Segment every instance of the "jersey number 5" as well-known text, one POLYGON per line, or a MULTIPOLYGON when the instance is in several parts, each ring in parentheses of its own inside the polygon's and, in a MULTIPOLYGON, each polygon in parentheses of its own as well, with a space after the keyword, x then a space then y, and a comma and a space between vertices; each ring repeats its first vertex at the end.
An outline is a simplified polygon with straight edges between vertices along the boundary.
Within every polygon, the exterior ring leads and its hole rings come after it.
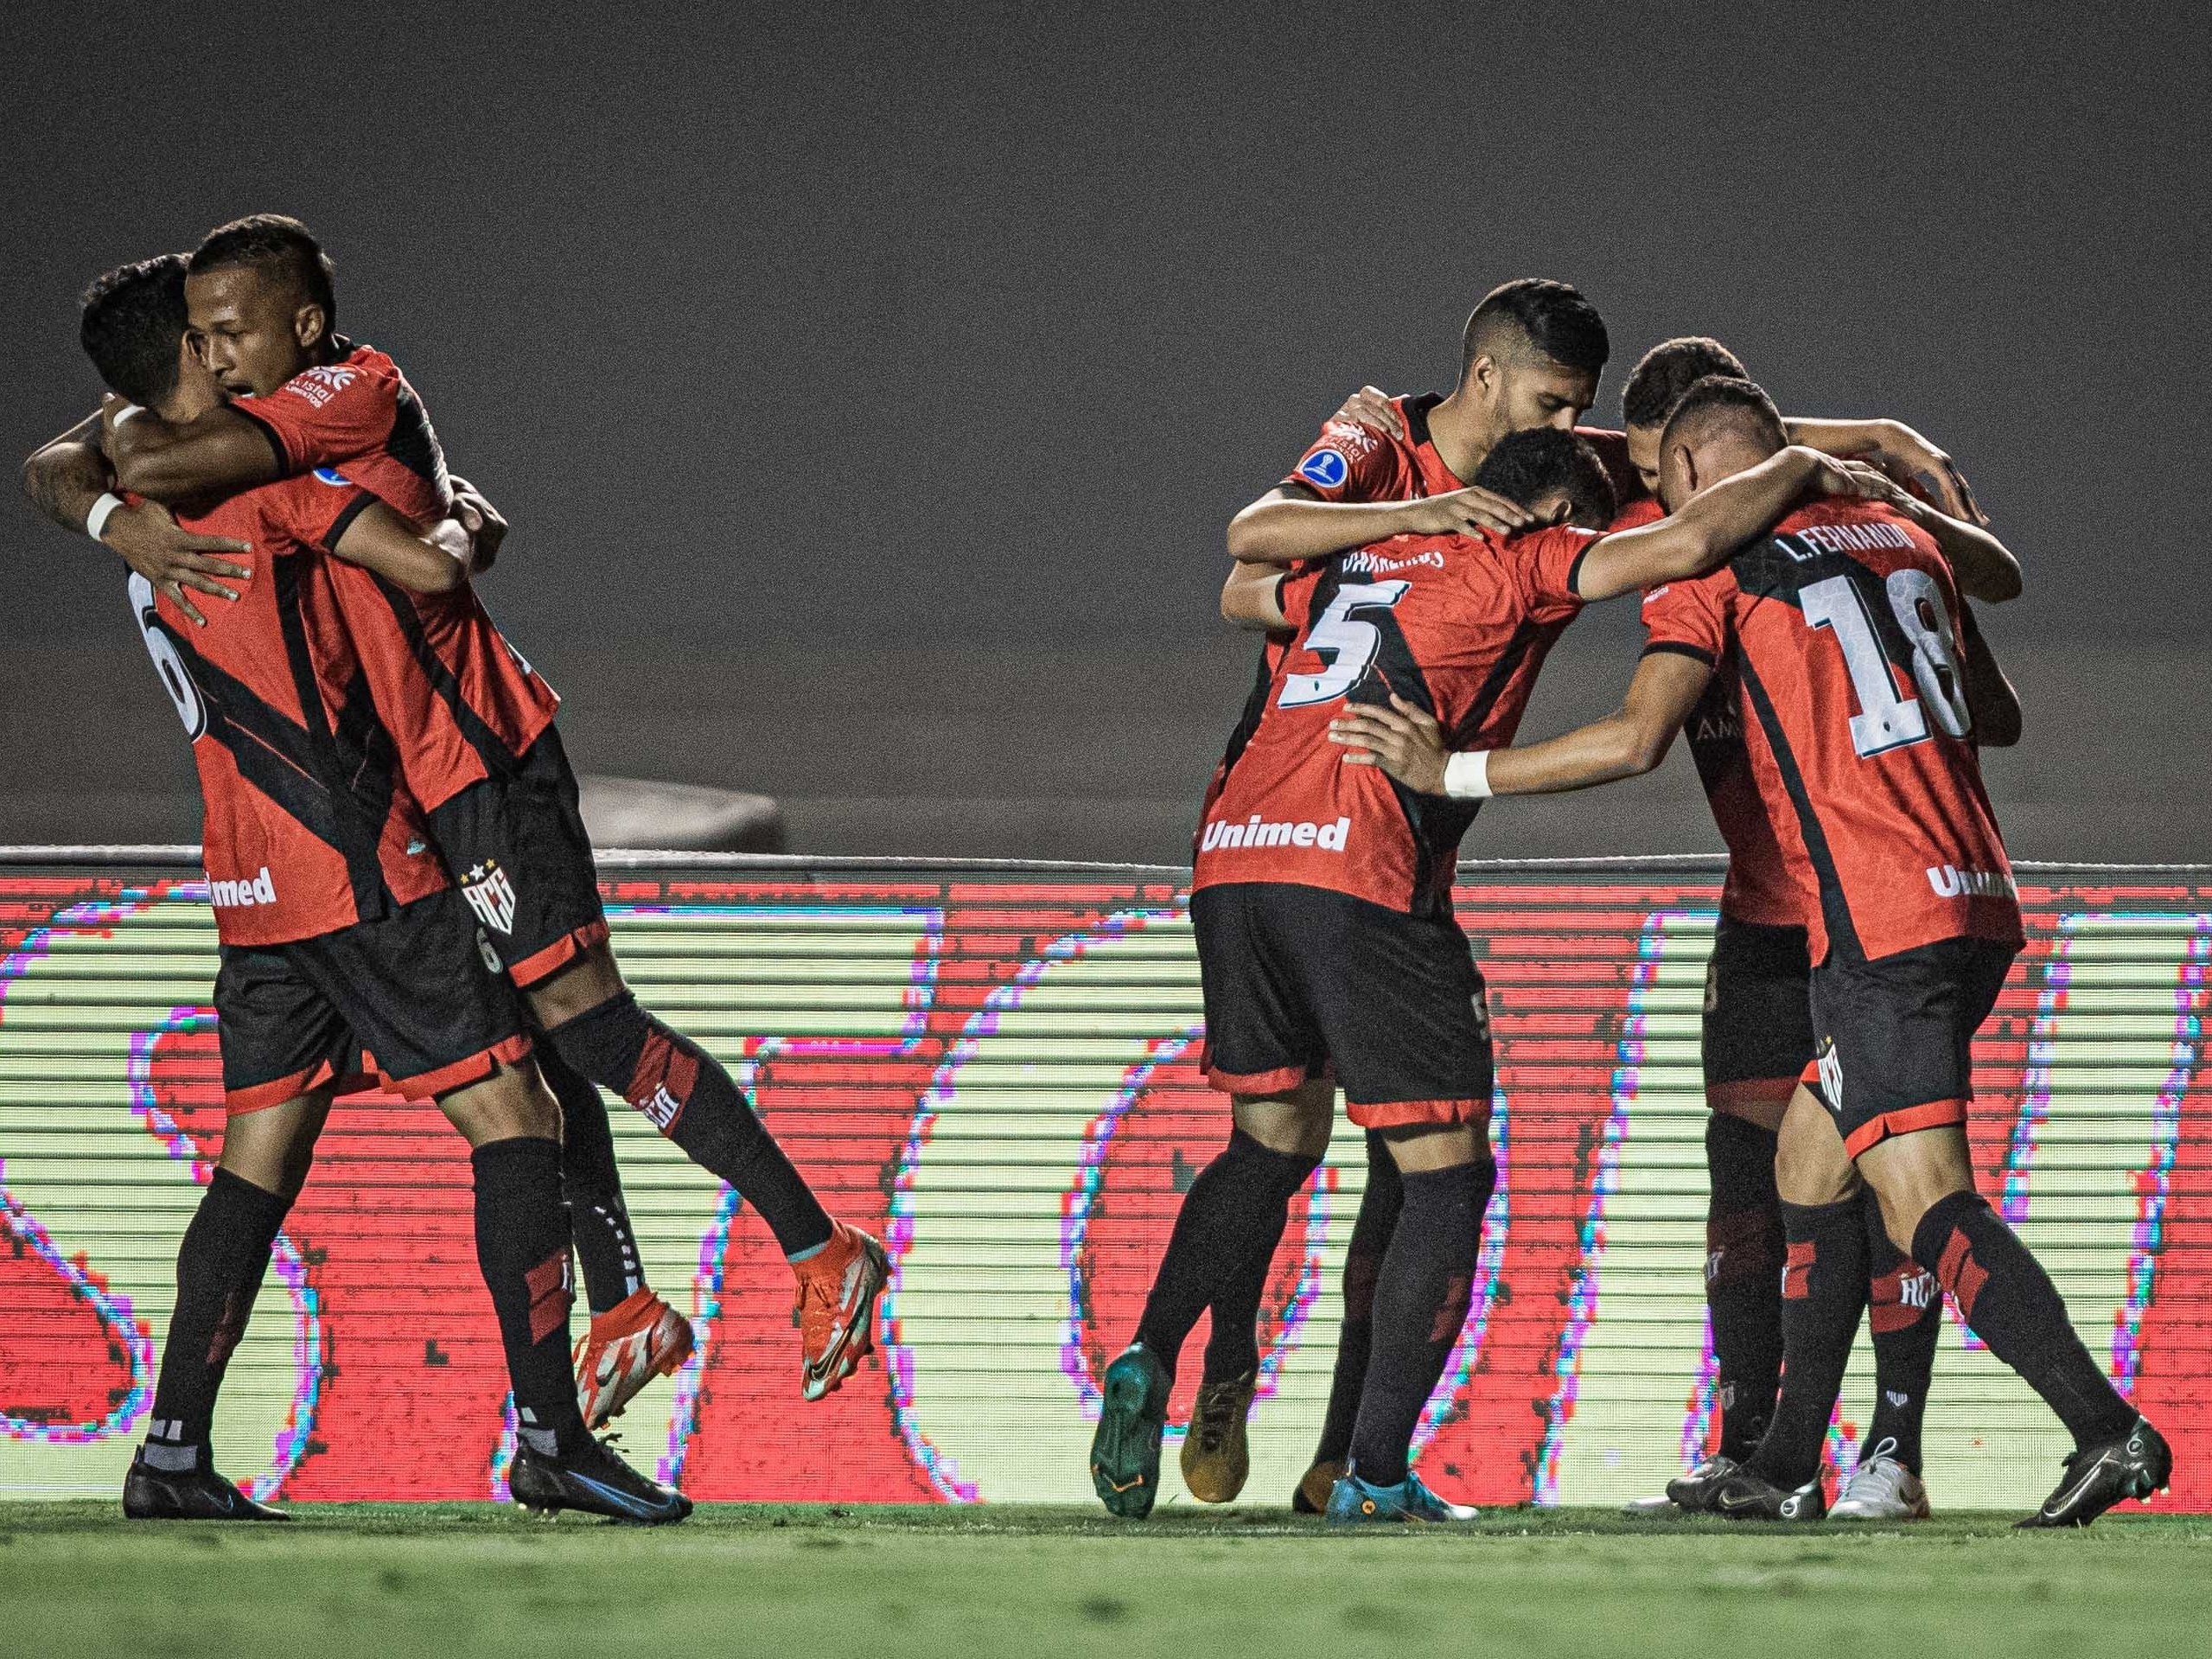
POLYGON ((1361 681, 1380 652, 1383 636, 1374 624, 1354 618, 1357 610, 1393 608, 1411 588, 1409 582, 1399 580, 1372 584, 1342 584, 1322 616, 1309 627, 1304 643, 1306 648, 1329 657, 1329 665, 1322 673, 1287 675, 1278 705, 1284 709, 1339 699, 1361 681))
POLYGON ((1890 662, 1865 599, 1849 577, 1833 576, 1805 588, 1798 597, 1807 626, 1832 629, 1842 653, 1861 711, 1850 718, 1854 750, 1863 758, 1926 740, 1929 734, 1922 701, 1934 708, 1940 728, 1952 737, 1965 738, 1972 726, 1952 624, 1935 580, 1924 571, 1908 566, 1891 572, 1885 585, 1890 609, 1911 649, 1911 673, 1920 698, 1898 698, 1890 662))

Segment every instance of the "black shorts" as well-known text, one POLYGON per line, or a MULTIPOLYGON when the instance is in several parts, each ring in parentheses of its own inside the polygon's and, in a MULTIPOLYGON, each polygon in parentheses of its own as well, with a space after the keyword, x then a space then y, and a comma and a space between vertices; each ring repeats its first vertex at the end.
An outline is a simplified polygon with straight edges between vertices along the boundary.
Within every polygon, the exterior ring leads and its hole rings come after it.
POLYGON ((1349 1116, 1361 1127, 1487 1123, 1495 1073, 1483 981, 1455 917, 1420 919, 1333 890, 1292 884, 1254 883, 1207 886, 1189 901, 1202 976, 1207 1034, 1202 1061, 1209 1084, 1235 1094, 1271 1094, 1332 1073, 1345 1094, 1349 1116))
POLYGON ((530 748, 513 773, 481 780, 430 813, 430 822, 451 876, 483 928, 488 943, 518 986, 540 982, 608 935, 589 836, 580 816, 578 788, 556 729, 549 726, 530 748))
POLYGON ((1817 1046, 1804 1080, 1827 1107, 1854 1158, 1887 1137, 1963 1122, 1972 1094, 1971 1039, 1993 1007, 2018 949, 2010 942, 1954 936, 1872 960, 1852 960, 1839 949, 1812 973, 1811 1005, 1817 1046))
POLYGON ((273 1107, 328 1082, 364 1087, 370 1067, 394 1093, 427 1099, 488 1075, 496 1062, 515 1062, 530 1051, 520 999, 482 945, 474 916, 456 891, 449 888, 415 901, 386 918, 277 946, 221 946, 214 996, 226 1108, 236 1114, 273 1107))
POLYGON ((1718 920, 1705 983, 1701 1049, 1706 1100, 1716 1111, 1757 1106, 1786 1107, 1814 1051, 1810 1000, 1811 969, 1807 928, 1746 922, 1722 914, 1718 920))

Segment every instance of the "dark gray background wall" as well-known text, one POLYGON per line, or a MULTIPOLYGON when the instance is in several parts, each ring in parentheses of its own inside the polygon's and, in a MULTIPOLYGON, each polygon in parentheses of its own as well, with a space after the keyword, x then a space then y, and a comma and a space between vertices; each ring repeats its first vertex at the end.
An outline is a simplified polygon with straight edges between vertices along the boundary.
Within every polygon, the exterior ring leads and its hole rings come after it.
MULTIPOLYGON (((2208 858, 2202 505, 2207 454, 2207 14, 2173 4, 2053 11, 2028 7, 799 7, 379 9, 341 21, 312 9, 10 7, 0 27, 7 164, 1 193, 0 450, 21 454, 89 405, 94 388, 73 345, 74 295, 91 275, 257 208, 305 216, 339 259, 342 326, 398 354, 431 405, 455 464, 495 495, 519 527, 485 594, 510 634, 569 695, 570 748, 583 768, 762 790, 785 797, 800 850, 1176 858, 1252 657, 1214 618, 1226 518, 1276 475, 1348 387, 1442 386, 1466 309, 1495 281, 1538 272, 1578 281, 1606 311, 1616 345, 1599 413, 1610 422, 1627 364, 1668 333, 1720 334, 1794 412, 1897 414, 1953 450, 2030 571, 2029 595, 1988 621, 2029 701, 2029 743, 1989 765, 2016 852, 2039 857, 2208 858)), ((0 510, 0 840, 189 837, 194 813, 189 762, 125 616, 115 560, 43 526, 19 500, 0 510)), ((1714 845, 1685 758, 1637 787, 1486 813, 1471 854, 1685 850, 1714 845)), ((1634 656, 1632 612, 1591 616, 1554 657, 1528 726, 1535 733, 1610 707, 1634 656)))

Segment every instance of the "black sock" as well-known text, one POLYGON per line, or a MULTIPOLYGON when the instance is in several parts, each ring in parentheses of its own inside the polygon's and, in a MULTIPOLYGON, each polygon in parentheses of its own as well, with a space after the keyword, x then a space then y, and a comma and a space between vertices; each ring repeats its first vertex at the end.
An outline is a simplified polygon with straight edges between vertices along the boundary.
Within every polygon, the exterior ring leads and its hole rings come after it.
POLYGON ((1480 1253, 1483 1216, 1495 1179, 1495 1165, 1486 1152, 1471 1164, 1403 1175, 1403 1207, 1382 1262, 1374 1297, 1373 1343, 1351 1446, 1351 1464, 1361 1479, 1377 1486, 1395 1485, 1406 1478, 1411 1439, 1465 1323, 1480 1253))
POLYGON ((1286 1216, 1286 1204, 1275 1200, 1292 1161, 1240 1130, 1233 1130, 1227 1146, 1202 1171, 1185 1196, 1135 1335, 1172 1375, 1177 1367, 1181 1349, 1201 1314, 1212 1304, 1228 1269, 1263 1246, 1270 1254, 1279 1241, 1286 1216))
POLYGON ((1782 1203, 1787 1257, 1782 1291, 1785 1367, 1774 1419, 1745 1467, 1780 1487, 1797 1489, 1820 1470, 1824 1444, 1867 1296, 1867 1247, 1859 1198, 1815 1207, 1782 1203))
POLYGON ((1716 1111, 1708 1120, 1705 1139, 1710 1181, 1705 1270, 1709 1318, 1716 1369, 1715 1394, 1721 1417, 1718 1452, 1740 1463, 1757 1446, 1774 1413, 1782 1362, 1782 1272, 1784 1260, 1783 1228, 1775 1174, 1776 1133, 1743 1119, 1716 1111))
POLYGON ((690 1040, 645 1012, 627 991, 547 1033, 548 1039, 568 1062, 588 1078, 618 1093, 698 1164, 729 1184, 763 1218, 787 1258, 796 1259, 816 1253, 832 1237, 832 1222, 807 1184, 756 1116, 743 1092, 724 1068, 690 1040))
POLYGON ((1941 1294, 1932 1273, 1896 1248, 1888 1236, 1877 1196, 1870 1187, 1863 1195, 1863 1222, 1868 1244, 1870 1272, 1869 1305, 1876 1368, 1877 1404, 1869 1426, 1860 1441, 1859 1462, 1886 1454, 1916 1474, 1922 1472, 1922 1428, 1941 1324, 1941 1294))
POLYGON ((590 1310, 595 1315, 609 1311, 644 1285, 634 1236, 624 1203, 608 1113, 597 1087, 564 1061, 551 1043, 540 1043, 536 1052, 540 1071, 563 1112, 562 1170, 564 1200, 590 1310))
POLYGON ((1342 1282, 1344 1308, 1329 1397, 1314 1462, 1342 1462, 1349 1455, 1372 1345, 1375 1289, 1382 1262, 1404 1203, 1403 1181, 1383 1135, 1371 1130, 1367 1134, 1367 1184, 1348 1243, 1342 1282))
POLYGON ((2063 1302, 2043 1267, 1978 1194, 1958 1191, 1935 1202, 1922 1216, 1914 1233, 1915 1258, 1931 1266, 1941 1285, 1952 1297, 1966 1323, 1998 1357, 2018 1372, 2058 1414, 2080 1446, 2126 1432, 2137 1417, 2133 1407, 2116 1393, 2070 1324, 2063 1302))
POLYGON ((513 1138, 478 1145, 472 1153, 477 1255, 500 1327, 521 1438, 540 1453, 573 1451, 585 1438, 569 1359, 569 1314, 573 1298, 568 1228, 560 1200, 560 1152, 555 1141, 534 1138, 513 1138))
POLYGON ((178 1249, 176 1268, 177 1293, 162 1356, 145 1451, 147 1463, 174 1472, 194 1468, 206 1459, 216 1400, 230 1356, 245 1331, 277 1237, 292 1203, 217 1167, 178 1249))
POLYGON ((1255 1373, 1259 1361, 1257 1341, 1259 1307, 1273 1259, 1286 1228, 1291 1201, 1319 1166, 1320 1159, 1263 1149, 1272 1178, 1253 1211, 1250 1245, 1224 1265, 1210 1302, 1211 1324, 1203 1362, 1203 1381, 1210 1384, 1255 1373))

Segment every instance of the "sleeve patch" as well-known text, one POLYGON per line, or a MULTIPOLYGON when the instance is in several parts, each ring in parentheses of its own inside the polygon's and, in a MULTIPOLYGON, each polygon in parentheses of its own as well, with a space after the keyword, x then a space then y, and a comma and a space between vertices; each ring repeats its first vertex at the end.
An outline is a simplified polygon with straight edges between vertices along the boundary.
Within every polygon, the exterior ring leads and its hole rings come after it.
POLYGON ((1296 469, 1296 475, 1325 489, 1339 488, 1347 482, 1349 475, 1349 463, 1345 455, 1334 447, 1322 447, 1310 451, 1296 469))

